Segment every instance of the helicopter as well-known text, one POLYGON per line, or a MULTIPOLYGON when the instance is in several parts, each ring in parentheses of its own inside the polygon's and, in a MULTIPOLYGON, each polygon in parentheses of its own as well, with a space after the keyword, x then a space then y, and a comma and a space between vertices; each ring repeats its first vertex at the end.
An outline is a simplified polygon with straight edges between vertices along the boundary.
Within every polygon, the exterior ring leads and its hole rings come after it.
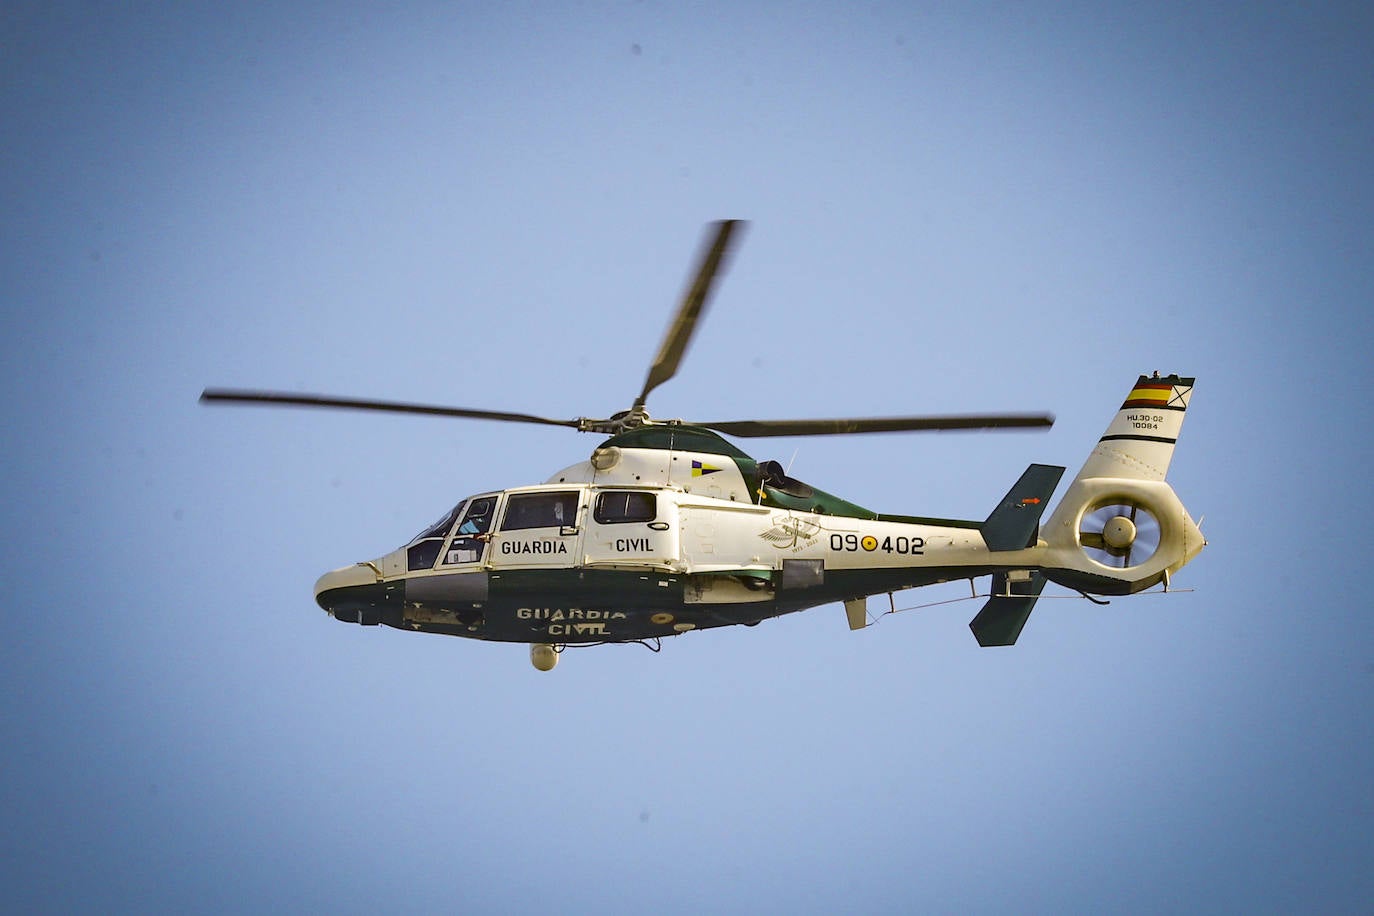
POLYGON ((940 583, 990 577, 986 603, 968 625, 980 646, 1014 646, 1049 581, 1096 602, 1171 584, 1171 577, 1206 546, 1202 534, 1165 478, 1194 388, 1193 377, 1140 375, 1052 513, 1044 515, 1066 467, 1032 463, 984 519, 950 519, 874 512, 794 478, 776 460, 757 461, 727 439, 938 430, 1044 429, 1054 422, 1050 414, 1001 414, 701 422, 652 418, 645 407, 649 394, 676 374, 742 226, 740 219, 711 224, 695 270, 632 406, 605 418, 556 419, 521 413, 270 391, 206 388, 202 403, 324 407, 560 426, 606 436, 589 455, 537 484, 478 493, 461 501, 407 543, 384 556, 326 572, 314 586, 317 605, 340 622, 527 645, 534 668, 548 672, 567 648, 639 642, 658 652, 663 638, 725 626, 746 625, 827 604, 843 604, 850 630, 870 626, 869 598, 905 590, 940 583))

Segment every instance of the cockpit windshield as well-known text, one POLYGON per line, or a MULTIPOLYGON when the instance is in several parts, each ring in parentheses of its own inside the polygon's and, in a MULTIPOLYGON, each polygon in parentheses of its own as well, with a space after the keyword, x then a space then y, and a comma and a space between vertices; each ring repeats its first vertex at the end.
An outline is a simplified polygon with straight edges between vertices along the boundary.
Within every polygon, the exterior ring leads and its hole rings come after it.
POLYGON ((415 543, 427 539, 436 537, 443 538, 447 536, 453 524, 469 500, 464 499, 439 520, 424 530, 413 539, 411 543, 415 543))

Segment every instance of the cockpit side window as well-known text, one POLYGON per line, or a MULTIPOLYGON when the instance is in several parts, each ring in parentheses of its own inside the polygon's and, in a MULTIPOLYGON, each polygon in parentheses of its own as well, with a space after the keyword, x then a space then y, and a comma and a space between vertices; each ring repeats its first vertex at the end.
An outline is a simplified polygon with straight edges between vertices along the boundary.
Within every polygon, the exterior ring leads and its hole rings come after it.
POLYGON ((471 499, 460 523, 454 533, 453 539, 444 555, 443 565, 474 563, 482 561, 488 534, 492 525, 496 500, 496 496, 486 496, 471 499))
POLYGON ((615 491, 598 493, 594 511, 594 519, 601 524, 606 524, 653 521, 657 517, 656 494, 652 492, 636 491, 615 491))
POLYGON ((495 505, 495 497, 480 497, 472 501, 458 529, 457 534, 466 535, 474 535, 485 534, 491 527, 493 512, 495 505))
POLYGON ((536 528, 559 527, 575 525, 579 498, 578 491, 563 492, 516 494, 509 497, 501 525, 502 531, 536 528))

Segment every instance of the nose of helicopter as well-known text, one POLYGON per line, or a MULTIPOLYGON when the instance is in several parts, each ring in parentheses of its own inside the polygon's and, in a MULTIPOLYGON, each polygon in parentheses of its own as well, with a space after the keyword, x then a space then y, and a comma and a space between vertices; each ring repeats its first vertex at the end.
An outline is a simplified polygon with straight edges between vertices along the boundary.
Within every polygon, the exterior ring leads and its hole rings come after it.
POLYGON ((366 564, 357 564, 327 572, 315 583, 315 598, 318 605, 332 616, 345 622, 368 623, 378 623, 388 603, 386 590, 381 577, 374 568, 366 564))

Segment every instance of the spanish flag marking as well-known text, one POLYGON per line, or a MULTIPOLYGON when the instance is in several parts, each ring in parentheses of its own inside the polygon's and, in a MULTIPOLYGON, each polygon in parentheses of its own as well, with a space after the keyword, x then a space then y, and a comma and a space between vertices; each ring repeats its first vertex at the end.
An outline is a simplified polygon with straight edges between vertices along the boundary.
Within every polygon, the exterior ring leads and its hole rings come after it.
POLYGON ((1173 390, 1173 385, 1168 383, 1138 385, 1131 391, 1122 408, 1145 407, 1162 407, 1169 404, 1173 390))
POLYGON ((721 468, 709 465, 697 460, 693 460, 691 474, 694 477, 699 477, 720 471, 721 468))

